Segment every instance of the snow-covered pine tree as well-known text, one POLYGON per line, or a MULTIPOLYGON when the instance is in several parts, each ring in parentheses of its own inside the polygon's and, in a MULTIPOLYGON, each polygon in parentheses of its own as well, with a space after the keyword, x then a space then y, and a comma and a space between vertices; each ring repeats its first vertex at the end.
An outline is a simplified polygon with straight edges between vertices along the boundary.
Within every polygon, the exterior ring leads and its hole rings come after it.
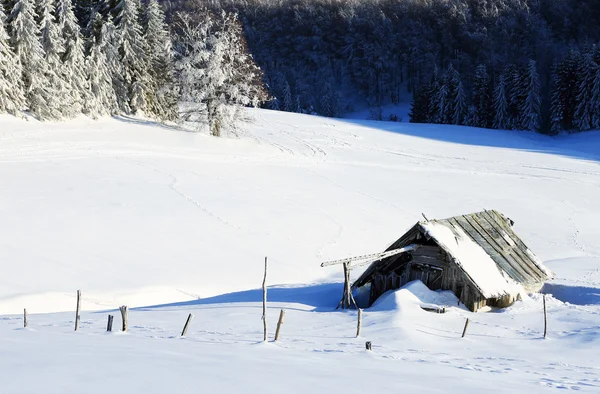
POLYGON ((333 92, 330 83, 327 81, 324 86, 322 92, 320 96, 320 101, 319 114, 328 117, 332 117, 333 115, 332 100, 333 102, 333 92))
POLYGON ((211 135, 221 136, 223 126, 235 127, 239 106, 257 105, 268 98, 262 82, 262 72, 249 53, 236 15, 224 12, 218 17, 206 10, 200 23, 194 22, 189 15, 183 14, 179 16, 178 28, 180 32, 179 58, 176 64, 181 78, 182 100, 187 103, 201 107, 194 107, 185 115, 187 119, 198 121, 198 114, 206 118, 211 135))
POLYGON ((301 102, 300 95, 296 95, 296 97, 294 107, 294 112, 299 113, 303 113, 302 108, 301 102))
POLYGON ((68 84, 68 93, 64 103, 67 116, 72 117, 83 111, 84 104, 89 98, 90 89, 87 83, 84 50, 84 41, 78 23, 76 19, 71 0, 57 0, 56 14, 56 18, 58 25, 58 30, 64 44, 64 50, 61 54, 61 58, 63 66, 62 72, 68 84))
POLYGON ((535 60, 530 60, 527 69, 524 74, 523 82, 526 89, 526 95, 521 107, 521 113, 522 119, 520 123, 525 130, 538 131, 541 125, 541 105, 540 82, 535 60))
POLYGON ((437 82, 435 88, 430 105, 433 105, 433 115, 430 119, 430 123, 444 123, 445 119, 445 115, 449 106, 448 101, 448 94, 449 96, 448 88, 444 80, 437 82))
POLYGON ((452 124, 457 125, 462 125, 466 124, 465 120, 468 114, 468 107, 466 103, 466 96, 462 82, 459 80, 456 90, 453 106, 453 115, 451 120, 452 124))
POLYGON ((268 109, 272 110, 279 111, 281 110, 280 101, 276 96, 272 96, 270 101, 268 103, 268 109))
POLYGON ((505 129, 509 128, 510 123, 508 111, 508 101, 506 89, 506 74, 502 73, 500 77, 494 91, 493 104, 493 109, 494 117, 492 127, 495 129, 505 129))
POLYGON ((49 69, 44 57, 44 52, 39 37, 40 29, 36 22, 36 14, 34 0, 17 0, 12 10, 9 22, 12 46, 18 59, 22 66, 22 74, 26 100, 29 111, 40 119, 61 119, 60 104, 56 99, 56 95, 49 85, 49 80, 53 71, 49 69))
POLYGON ((527 85, 523 83, 522 71, 513 65, 508 65, 505 69, 504 73, 505 81, 505 88, 508 106, 507 109, 508 116, 505 126, 510 129, 515 129, 519 130, 523 128, 521 122, 523 118, 521 111, 523 106, 522 105, 527 95, 527 85))
POLYGON ((593 94, 593 88, 598 66, 594 60, 591 52, 584 55, 582 64, 578 71, 576 106, 574 118, 574 124, 579 131, 583 131, 590 130, 596 127, 593 117, 595 117, 593 103, 594 99, 593 94))
POLYGON ((550 117, 551 133, 556 134, 565 129, 564 124, 565 104, 564 106, 562 87, 560 75, 563 64, 561 63, 554 63, 553 70, 551 79, 552 83, 551 92, 550 117))
POLYGON ((41 27, 40 32, 40 38, 48 71, 46 75, 46 80, 47 88, 51 90, 53 95, 51 105, 64 117, 70 118, 75 115, 69 111, 69 82, 63 68, 60 56, 64 49, 64 42, 59 33, 58 26, 54 19, 55 9, 54 0, 41 0, 39 4, 39 14, 41 18, 40 23, 41 27))
POLYGON ((18 115, 20 111, 24 109, 25 105, 25 98, 21 76, 22 76, 21 65, 11 47, 10 48, 9 37, 6 31, 6 17, 3 6, 0 3, 0 113, 6 113, 18 115))
POLYGON ((160 119, 167 120, 175 120, 178 116, 178 109, 177 109, 179 97, 174 72, 174 62, 171 39, 164 13, 157 0, 149 0, 146 10, 144 38, 147 44, 148 58, 153 86, 156 92, 156 102, 152 110, 160 119))
POLYGON ((114 90, 112 77, 105 51, 106 37, 101 33, 98 38, 92 36, 93 43, 90 50, 89 56, 86 58, 87 82, 90 87, 90 92, 89 97, 85 104, 84 109, 86 113, 95 118, 102 115, 118 113, 118 109, 117 96, 114 90))
POLYGON ((460 79, 460 75, 451 62, 444 78, 444 85, 447 91, 447 97, 445 101, 441 123, 450 124, 462 124, 463 121, 467 114, 467 108, 465 98, 464 90, 461 91, 461 96, 459 99, 459 85, 462 90, 462 84, 460 79))
POLYGON ((493 116, 492 112, 492 98, 490 92, 490 78, 485 65, 482 64, 477 67, 474 78, 472 100, 473 110, 472 117, 470 124, 475 127, 488 128, 492 125, 493 116))
POLYGON ((551 114, 552 131, 556 133, 561 130, 571 130, 575 127, 573 122, 577 106, 578 76, 578 72, 581 66, 583 58, 579 52, 571 49, 566 59, 554 65, 552 76, 552 93, 551 114))
POLYGON ((112 83, 118 108, 118 112, 127 114, 131 112, 130 102, 128 90, 123 75, 123 66, 119 52, 119 37, 111 15, 108 15, 106 21, 102 22, 102 15, 96 14, 96 23, 100 24, 101 28, 100 32, 103 44, 101 48, 107 60, 108 69, 112 79, 112 83))
POLYGON ((592 87, 592 98, 590 107, 592 111, 592 121, 591 121, 593 129, 600 129, 600 64, 597 64, 594 80, 592 87))
POLYGON ((147 45, 142 35, 139 13, 140 7, 139 0, 121 0, 118 6, 119 12, 116 21, 117 34, 119 38, 119 48, 120 60, 123 67, 122 71, 124 80, 129 94, 129 106, 134 113, 147 111, 154 109, 156 104, 155 94, 152 90, 153 84, 152 78, 149 71, 149 65, 147 45))
POLYGON ((430 85, 425 85, 418 89, 414 92, 409 115, 411 123, 426 123, 430 121, 429 116, 429 103, 431 96, 430 85))
POLYGON ((283 96, 282 109, 287 112, 295 112, 294 109, 294 104, 292 100, 292 95, 290 86, 287 80, 286 80, 284 84, 283 91, 283 96))

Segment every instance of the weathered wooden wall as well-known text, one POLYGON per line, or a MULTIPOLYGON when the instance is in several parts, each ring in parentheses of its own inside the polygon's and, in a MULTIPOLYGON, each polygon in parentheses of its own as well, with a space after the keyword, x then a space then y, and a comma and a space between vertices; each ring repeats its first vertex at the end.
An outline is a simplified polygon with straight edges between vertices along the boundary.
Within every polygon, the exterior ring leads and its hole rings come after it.
POLYGON ((512 303, 512 299, 485 300, 476 287, 464 273, 441 248, 436 245, 422 245, 416 251, 410 252, 412 259, 394 257, 380 265, 381 269, 373 273, 371 283, 369 306, 386 291, 397 289, 414 280, 420 280, 432 290, 451 290, 470 310, 475 311, 486 305, 501 306, 512 303))

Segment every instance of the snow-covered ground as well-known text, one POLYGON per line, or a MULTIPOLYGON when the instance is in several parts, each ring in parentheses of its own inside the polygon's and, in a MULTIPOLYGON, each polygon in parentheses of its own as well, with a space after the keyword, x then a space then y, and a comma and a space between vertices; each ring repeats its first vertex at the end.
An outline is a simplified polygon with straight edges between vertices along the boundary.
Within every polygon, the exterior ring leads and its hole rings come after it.
POLYGON ((78 120, 54 124, 0 117, 0 372, 1 393, 200 392, 378 392, 546 392, 556 388, 600 392, 600 368, 597 364, 600 325, 600 134, 592 133, 552 138, 526 133, 412 124, 329 119, 254 109, 254 120, 239 138, 218 139, 133 119, 78 120), (549 327, 548 339, 543 340, 542 300, 537 294, 504 310, 473 314, 456 305, 452 294, 430 292, 418 282, 384 297, 365 313, 362 337, 355 339, 356 312, 331 312, 341 297, 340 267, 319 268, 321 261, 383 250, 421 217, 440 218, 484 209, 497 209, 515 220, 515 230, 558 277, 546 285, 549 327), (287 309, 280 343, 262 344, 260 294, 264 256, 269 256, 269 327, 273 332, 280 308, 287 309), (117 327, 121 319, 113 309, 122 304, 131 306, 129 334, 105 333, 107 310, 113 310, 117 327), (82 328, 72 332, 76 289, 83 290, 82 328), (449 306, 446 315, 422 311, 421 302, 449 306), (189 312, 196 314, 185 340, 178 336, 189 312), (22 308, 29 309, 29 329, 22 329, 22 308), (471 320, 466 339, 460 338, 466 317, 471 320), (373 352, 364 351, 365 340, 373 341, 373 352))

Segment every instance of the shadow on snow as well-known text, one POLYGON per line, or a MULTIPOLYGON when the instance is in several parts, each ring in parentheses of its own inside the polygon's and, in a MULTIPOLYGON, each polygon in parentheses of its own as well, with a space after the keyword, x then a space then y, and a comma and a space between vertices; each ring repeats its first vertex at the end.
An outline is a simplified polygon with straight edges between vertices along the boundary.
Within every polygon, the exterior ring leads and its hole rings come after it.
POLYGON ((550 294, 555 298, 563 302, 578 305, 600 305, 600 288, 580 286, 572 286, 561 284, 546 283, 541 291, 546 294, 550 294))
MULTIPOLYGON (((314 308, 313 311, 321 312, 334 310, 337 306, 341 298, 343 287, 343 283, 324 283, 305 286, 293 285, 269 286, 267 289, 267 299, 268 303, 295 303, 309 306, 314 308)), ((263 296, 262 289, 252 289, 243 291, 224 294, 206 298, 181 302, 141 307, 131 309, 138 311, 151 310, 160 308, 197 306, 219 304, 254 303, 262 303, 263 296)))
POLYGON ((528 131, 482 129, 473 127, 448 125, 407 123, 348 119, 343 118, 337 120, 350 124, 398 134, 459 144, 514 149, 518 150, 559 155, 594 161, 600 161, 600 131, 582 132, 569 135, 563 134, 556 136, 550 136, 528 131))

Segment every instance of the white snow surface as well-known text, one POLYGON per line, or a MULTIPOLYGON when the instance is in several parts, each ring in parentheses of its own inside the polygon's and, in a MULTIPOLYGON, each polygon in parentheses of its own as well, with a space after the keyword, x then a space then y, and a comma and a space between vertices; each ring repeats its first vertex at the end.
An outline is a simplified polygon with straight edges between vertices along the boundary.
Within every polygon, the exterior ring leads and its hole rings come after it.
POLYGON ((90 120, 84 117, 64 123, 42 123, 0 115, 0 393, 196 393, 200 392, 323 393, 345 392, 414 393, 550 393, 564 390, 600 393, 600 367, 596 364, 600 335, 600 140, 599 132, 550 138, 534 134, 460 127, 331 119, 252 109, 253 120, 239 136, 219 139, 134 118, 90 120), (322 261, 382 251, 423 216, 438 219, 485 209, 497 209, 515 221, 515 231, 557 277, 545 285, 549 335, 543 340, 542 295, 533 294, 505 309, 471 314, 449 292, 431 292, 418 281, 383 296, 372 309, 364 310, 361 337, 356 339, 356 311, 333 311, 341 296, 341 267, 319 268, 322 261), (269 257, 267 320, 270 342, 262 344, 261 295, 264 255, 269 257), (120 327, 119 304, 131 306, 129 333, 105 333, 107 314, 115 315, 114 329, 120 327), (81 329, 73 333, 76 289, 83 290, 81 329), (279 310, 286 309, 280 342, 272 342, 279 310), (445 314, 428 313, 419 307, 427 303, 446 307, 445 314), (195 314, 186 338, 179 338, 187 314, 195 314), (29 327, 23 330, 22 309, 29 311, 29 327), (460 338, 467 317, 470 321, 466 337, 460 338), (373 341, 373 351, 365 351, 365 341, 373 341))
POLYGON ((423 227, 429 236, 436 240, 439 245, 448 253, 455 258, 456 262, 473 281, 485 298, 498 297, 509 294, 516 295, 522 292, 522 288, 513 280, 500 270, 488 254, 477 244, 460 228, 455 228, 452 230, 445 225, 434 221, 421 223, 423 227))

